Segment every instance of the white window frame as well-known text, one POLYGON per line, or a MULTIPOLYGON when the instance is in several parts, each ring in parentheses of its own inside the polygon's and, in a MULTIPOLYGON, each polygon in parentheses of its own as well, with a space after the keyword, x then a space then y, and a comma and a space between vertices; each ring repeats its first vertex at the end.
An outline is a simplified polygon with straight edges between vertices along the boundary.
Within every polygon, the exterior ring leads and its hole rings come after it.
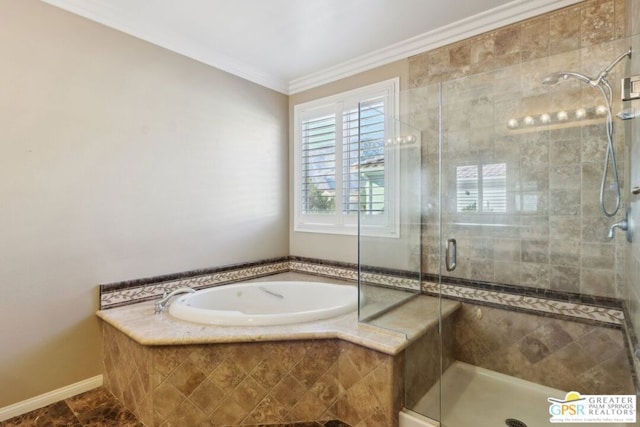
MULTIPOLYGON (((342 116, 343 112, 358 106, 362 102, 380 97, 385 97, 385 140, 393 139, 399 130, 395 118, 399 116, 399 77, 294 106, 294 173, 293 177, 294 205, 294 231, 318 233, 354 235, 358 233, 358 215, 347 215, 342 212, 342 201, 336 196, 336 212, 332 214, 303 214, 302 209, 302 124, 305 119, 329 112, 335 112, 338 118, 342 116)), ((385 151, 385 213, 381 215, 360 215, 360 223, 361 233, 370 236, 399 237, 399 216, 400 206, 399 197, 400 169, 399 164, 400 160, 398 151, 387 147, 385 151)), ((336 131, 336 141, 340 149, 336 154, 336 174, 342 173, 342 117, 336 131)))

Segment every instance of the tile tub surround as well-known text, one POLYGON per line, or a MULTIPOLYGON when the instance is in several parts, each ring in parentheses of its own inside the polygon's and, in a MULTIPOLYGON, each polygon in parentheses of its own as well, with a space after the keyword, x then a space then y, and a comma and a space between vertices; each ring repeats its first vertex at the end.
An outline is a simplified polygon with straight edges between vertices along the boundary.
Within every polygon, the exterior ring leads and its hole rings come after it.
POLYGON ((401 359, 340 340, 313 340, 223 344, 166 346, 143 346, 108 324, 102 323, 105 342, 105 384, 147 427, 178 425, 201 426, 236 426, 340 420, 352 426, 393 426, 401 405, 401 359))
MULTIPOLYGON (((160 297, 165 290, 172 290, 186 286, 196 289, 202 289, 244 281, 286 272, 295 272, 356 283, 358 279, 358 265, 332 261, 291 256, 281 258, 264 260, 208 269, 190 271, 166 275, 99 285, 100 297, 100 308, 105 309, 153 299, 160 297)), ((418 277, 415 273, 371 267, 365 267, 361 277, 364 282, 401 289, 418 290, 418 277)))
MULTIPOLYGON (((435 276, 425 273, 421 291, 427 295, 440 296, 453 300, 529 313, 555 317, 560 319, 584 321, 607 326, 615 326, 623 328, 629 336, 633 336, 632 323, 625 321, 623 303, 616 298, 592 296, 557 290, 543 289, 507 284, 499 284, 461 278, 443 278, 443 283, 438 283, 435 276)), ((294 256, 203 271, 182 273, 177 275, 158 277, 101 286, 101 303, 103 310, 158 298, 164 288, 174 289, 183 286, 191 286, 197 289, 240 281, 260 279, 269 280, 276 278, 285 270, 291 274, 300 274, 300 280, 312 280, 336 281, 340 283, 354 283, 357 279, 357 265, 294 256)), ((411 273, 368 267, 363 275, 363 281, 375 286, 414 291, 417 281, 411 273)), ((180 338, 190 342, 201 338, 191 332, 180 338)), ((141 343, 153 336, 147 333, 137 338, 141 343)), ((308 331, 310 339, 314 337, 312 331, 308 331)), ((147 332, 157 333, 155 329, 147 332)))
MULTIPOLYGON (((331 261, 291 256, 277 259, 182 273, 103 285, 100 285, 100 309, 107 309, 159 298, 166 289, 171 290, 186 286, 198 289, 267 277, 286 272, 293 272, 310 275, 309 280, 328 279, 354 283, 358 280, 357 265, 331 261)), ((462 301, 484 303, 517 309, 582 319, 613 324, 622 324, 624 318, 620 302, 613 298, 586 296, 575 293, 542 289, 513 285, 503 285, 460 278, 444 278, 444 283, 440 285, 433 275, 425 274, 425 279, 422 283, 422 291, 431 295, 441 294, 446 297, 462 301)), ((363 273, 361 280, 367 284, 406 290, 417 291, 418 285, 416 277, 409 272, 368 267, 363 273)))
MULTIPOLYGON (((438 325, 439 316, 447 317, 460 307, 460 302, 445 300, 441 301, 433 297, 416 295, 400 308, 389 312, 368 323, 358 322, 357 313, 353 312, 323 320, 288 325, 266 326, 221 326, 197 324, 174 319, 166 312, 160 315, 154 315, 154 302, 148 301, 99 311, 97 315, 104 321, 122 332, 138 343, 146 346, 205 344, 220 344, 244 342, 268 342, 298 340, 314 340, 337 339, 365 347, 372 350, 391 355, 398 355, 414 339, 421 335, 428 329, 438 325)), ((298 279, 302 277, 295 273, 285 273, 281 275, 273 276, 274 280, 298 279)))
MULTIPOLYGON (((441 307, 437 297, 416 296, 401 307, 376 319, 375 326, 358 323, 356 312, 322 321, 275 327, 219 327, 193 324, 172 319, 168 314, 153 315, 153 302, 145 302, 101 311, 97 314, 103 319, 105 379, 106 387, 148 426, 171 425, 172 416, 193 420, 193 425, 247 425, 270 422, 301 422, 337 419, 354 426, 395 426, 402 399, 402 366, 404 358, 403 350, 421 335, 437 330, 441 307), (422 317, 420 322, 415 321, 419 312, 422 317)), ((442 312, 448 318, 460 305, 457 301, 444 301, 442 312)))

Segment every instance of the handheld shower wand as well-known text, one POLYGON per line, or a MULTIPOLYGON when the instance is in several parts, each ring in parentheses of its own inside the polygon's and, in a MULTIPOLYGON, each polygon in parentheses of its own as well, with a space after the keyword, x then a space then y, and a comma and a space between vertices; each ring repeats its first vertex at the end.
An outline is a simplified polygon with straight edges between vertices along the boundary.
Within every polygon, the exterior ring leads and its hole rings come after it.
POLYGON ((630 58, 632 53, 632 49, 630 49, 619 56, 600 72, 595 79, 580 73, 568 71, 555 72, 548 75, 542 80, 542 84, 549 85, 555 84, 562 80, 567 80, 571 78, 576 79, 582 82, 590 85, 596 87, 601 84, 604 84, 610 87, 610 85, 606 79, 611 70, 621 61, 626 57, 630 58))
POLYGON ((629 50, 620 55, 599 73, 595 79, 580 73, 574 72, 556 72, 548 75, 542 80, 542 84, 549 85, 556 84, 562 80, 575 79, 591 86, 599 89, 605 101, 607 109, 606 127, 607 143, 607 148, 600 190, 599 201, 601 210, 606 216, 611 217, 615 215, 619 209, 621 201, 621 193, 616 159, 613 144, 613 121, 611 103, 612 105, 613 90, 611 85, 606 78, 612 69, 621 61, 626 57, 631 57, 632 51, 630 48, 629 50), (605 205, 605 189, 610 163, 613 177, 613 184, 615 192, 615 204, 613 210, 609 211, 605 205))

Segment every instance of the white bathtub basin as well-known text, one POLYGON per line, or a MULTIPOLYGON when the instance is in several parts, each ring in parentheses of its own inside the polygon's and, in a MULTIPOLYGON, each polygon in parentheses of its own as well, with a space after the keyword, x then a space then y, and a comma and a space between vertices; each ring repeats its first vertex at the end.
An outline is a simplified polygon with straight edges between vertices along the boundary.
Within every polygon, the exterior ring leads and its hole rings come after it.
POLYGON ((325 319, 356 310, 358 294, 356 286, 331 284, 318 282, 290 281, 278 281, 270 282, 264 281, 235 284, 216 287, 200 291, 180 297, 171 304, 169 310, 170 315, 179 319, 202 324, 240 326, 255 326, 278 325, 304 322, 325 319))

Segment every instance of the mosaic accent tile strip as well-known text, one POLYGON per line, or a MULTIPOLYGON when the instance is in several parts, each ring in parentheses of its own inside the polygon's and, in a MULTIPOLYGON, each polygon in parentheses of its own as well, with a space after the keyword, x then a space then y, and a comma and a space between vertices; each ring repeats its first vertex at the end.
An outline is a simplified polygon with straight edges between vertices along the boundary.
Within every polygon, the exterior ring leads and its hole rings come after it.
POLYGON ((622 301, 616 298, 577 293, 552 289, 501 283, 447 276, 443 276, 440 278, 437 274, 423 273, 422 278, 423 282, 441 282, 450 285, 466 287, 467 288, 480 289, 502 293, 522 295, 529 297, 561 301, 612 308, 622 309, 622 301))
POLYGON ((358 281, 358 274, 357 269, 340 266, 336 266, 328 264, 320 264, 297 261, 290 261, 290 271, 326 276, 343 280, 358 281))
POLYGON ((420 283, 418 280, 404 277, 396 277, 388 275, 371 273, 362 273, 362 279, 365 283, 370 284, 374 284, 383 286, 403 289, 418 290, 420 289, 420 283))
MULTIPOLYGON (((168 276, 176 279, 153 282, 153 278, 144 280, 101 285, 100 304, 101 310, 148 300, 161 296, 165 290, 172 290, 185 286, 200 289, 232 283, 290 271, 343 280, 357 282, 358 278, 357 266, 352 264, 297 257, 291 257, 209 270, 207 274, 200 274, 189 277, 187 274, 168 276)), ((584 302, 561 299, 558 293, 558 299, 540 297, 529 292, 527 288, 520 289, 510 286, 517 293, 505 291, 497 284, 489 288, 479 288, 472 284, 444 283, 440 285, 432 281, 422 281, 422 290, 431 295, 437 295, 441 292, 442 296, 458 300, 488 304, 533 312, 546 313, 597 322, 621 327, 624 322, 623 310, 614 306, 612 302, 608 300, 599 305, 597 300, 584 302)), ((418 281, 409 273, 373 268, 361 274, 364 283, 386 287, 413 290, 419 290, 418 281)))
POLYGON ((289 271, 289 261, 265 264, 248 267, 240 267, 232 270, 226 269, 208 274, 182 278, 175 280, 153 283, 121 289, 117 283, 113 285, 113 290, 109 289, 112 285, 102 285, 100 295, 100 308, 105 309, 147 300, 161 296, 165 290, 169 292, 178 288, 187 286, 198 290, 220 285, 289 271))
MULTIPOLYGON (((302 261, 291 261, 290 266, 291 271, 312 274, 345 280, 358 281, 357 268, 352 268, 341 266, 334 266, 326 263, 320 264, 302 261)), ((394 275, 375 272, 363 272, 361 278, 364 283, 396 288, 418 290, 419 288, 419 281, 411 278, 400 275, 394 275)))
POLYGON ((496 305, 564 316, 571 318, 576 318, 594 321, 618 326, 622 326, 624 319, 623 310, 594 306, 583 304, 532 297, 524 295, 518 295, 481 289, 476 289, 448 284, 440 284, 432 282, 423 282, 423 290, 427 293, 433 295, 441 294, 443 296, 453 298, 458 300, 496 305))

